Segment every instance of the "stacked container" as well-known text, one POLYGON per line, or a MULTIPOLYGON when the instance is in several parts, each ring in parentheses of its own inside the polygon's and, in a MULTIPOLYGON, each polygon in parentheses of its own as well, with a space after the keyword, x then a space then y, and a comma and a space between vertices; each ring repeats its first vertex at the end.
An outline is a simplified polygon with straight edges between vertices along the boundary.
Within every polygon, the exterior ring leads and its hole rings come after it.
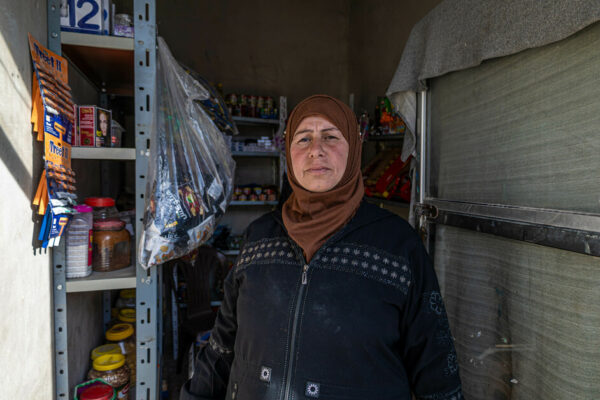
POLYGON ((80 205, 75 207, 77 213, 71 219, 66 234, 66 278, 80 278, 90 275, 92 271, 92 230, 93 224, 92 207, 85 205, 80 205))

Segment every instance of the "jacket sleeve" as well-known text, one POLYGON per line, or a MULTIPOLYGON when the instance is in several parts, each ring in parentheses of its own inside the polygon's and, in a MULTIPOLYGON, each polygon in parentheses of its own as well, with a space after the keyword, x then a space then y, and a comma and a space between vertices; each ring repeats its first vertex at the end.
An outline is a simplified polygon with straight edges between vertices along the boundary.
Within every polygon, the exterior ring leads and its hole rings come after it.
POLYGON ((197 400, 224 399, 226 394, 230 371, 234 355, 233 351, 237 329, 236 308, 238 293, 238 284, 235 278, 235 272, 233 268, 228 274, 224 282, 224 298, 211 333, 208 344, 201 349, 195 361, 195 371, 193 377, 184 384, 180 392, 180 400, 197 400))
POLYGON ((438 282, 433 266, 420 239, 416 238, 409 255, 410 266, 412 270, 412 277, 407 296, 406 308, 401 320, 401 331, 403 339, 402 348, 402 358, 411 384, 411 388, 417 399, 454 400, 463 400, 456 352, 438 282))

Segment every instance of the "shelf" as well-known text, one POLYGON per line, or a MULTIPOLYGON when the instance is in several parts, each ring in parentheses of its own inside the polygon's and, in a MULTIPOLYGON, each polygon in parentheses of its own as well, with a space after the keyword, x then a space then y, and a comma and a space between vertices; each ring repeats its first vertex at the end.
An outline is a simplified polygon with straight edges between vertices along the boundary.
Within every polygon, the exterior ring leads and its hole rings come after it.
POLYGON ((125 268, 109 272, 97 272, 95 271, 87 277, 83 278, 67 279, 66 282, 66 290, 68 293, 77 292, 82 292, 119 289, 132 288, 136 288, 136 271, 134 266, 130 266, 125 268))
POLYGON ((376 197, 369 197, 365 196, 364 199, 368 202, 379 206, 380 207, 389 207, 408 208, 411 206, 409 205, 411 204, 402 202, 390 200, 385 199, 376 197))
POLYGON ((219 250, 222 254, 230 256, 238 255, 240 251, 239 252, 239 249, 235 250, 219 250))
POLYGON ((279 201, 231 201, 230 206, 258 206, 273 205, 277 205, 279 201))
POLYGON ((136 160, 136 148, 114 148, 92 147, 72 147, 71 159, 88 159, 111 160, 136 160))
POLYGON ((280 153, 281 152, 275 151, 258 151, 254 152, 248 151, 232 151, 232 156, 245 157, 279 157, 280 153))
POLYGON ((404 134, 395 134, 393 135, 385 135, 373 136, 369 136, 366 138, 366 142, 373 141, 394 141, 401 140, 404 138, 404 134))
POLYGON ((239 125, 273 125, 278 126, 279 124, 279 120, 277 119, 254 118, 250 117, 242 117, 234 116, 232 117, 235 123, 239 125))
POLYGON ((130 38, 102 35, 86 34, 62 31, 61 35, 62 53, 73 63, 100 89, 110 94, 133 96, 134 69, 134 39, 130 38))

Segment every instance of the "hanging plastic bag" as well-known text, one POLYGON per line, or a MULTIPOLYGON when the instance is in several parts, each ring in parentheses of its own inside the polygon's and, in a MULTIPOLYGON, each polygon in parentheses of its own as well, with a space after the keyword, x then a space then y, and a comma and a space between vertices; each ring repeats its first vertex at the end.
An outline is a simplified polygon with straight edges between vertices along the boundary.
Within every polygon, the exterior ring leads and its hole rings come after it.
POLYGON ((231 199, 235 166, 230 150, 221 132, 198 103, 209 98, 209 91, 185 72, 173 57, 163 39, 158 37, 157 66, 157 97, 158 105, 151 140, 143 229, 139 246, 139 263, 146 268, 183 256, 207 241, 211 236, 218 220, 224 213, 231 199))

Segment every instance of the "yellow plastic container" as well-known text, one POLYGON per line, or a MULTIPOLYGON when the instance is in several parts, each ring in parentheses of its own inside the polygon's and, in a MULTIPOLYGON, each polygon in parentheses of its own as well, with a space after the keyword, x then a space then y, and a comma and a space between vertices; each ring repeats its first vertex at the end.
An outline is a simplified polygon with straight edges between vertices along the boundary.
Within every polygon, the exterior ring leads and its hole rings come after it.
POLYGON ((115 343, 109 343, 111 344, 107 344, 99 346, 93 349, 91 353, 91 357, 92 361, 103 355, 110 354, 122 354, 121 349, 119 345, 115 343))
POLYGON ((132 384, 135 382, 136 370, 136 341, 134 335, 134 329, 132 324, 128 323, 117 323, 108 330, 105 335, 108 342, 117 344, 120 348, 122 354, 126 356, 126 360, 130 370, 131 376, 130 380, 132 384))
POLYGON ((136 322, 136 310, 133 308, 124 308, 120 310, 119 309, 118 319, 119 321, 127 323, 135 324, 136 322))

